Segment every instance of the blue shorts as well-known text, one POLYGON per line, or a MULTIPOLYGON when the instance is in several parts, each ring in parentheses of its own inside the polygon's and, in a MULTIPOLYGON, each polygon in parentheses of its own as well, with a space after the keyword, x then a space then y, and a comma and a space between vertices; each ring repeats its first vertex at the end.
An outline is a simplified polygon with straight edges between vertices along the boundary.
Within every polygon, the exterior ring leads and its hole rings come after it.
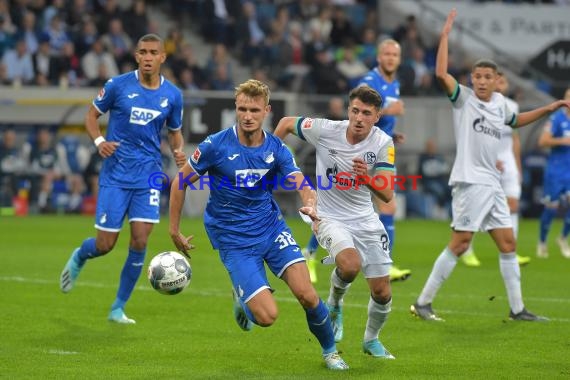
POLYGON ((556 203, 570 196, 570 179, 553 176, 547 171, 544 176, 543 189, 543 203, 556 203))
POLYGON ((159 223, 160 219, 160 191, 156 189, 128 189, 105 186, 100 186, 97 203, 96 214, 95 228, 102 231, 117 232, 121 230, 125 216, 128 215, 129 222, 137 221, 149 223, 159 223))
POLYGON ((246 303, 257 294, 264 289, 271 289, 267 277, 264 265, 264 261, 274 275, 280 278, 288 267, 295 263, 305 261, 300 248, 293 238, 290 230, 283 221, 277 227, 275 235, 256 246, 244 248, 220 249, 219 252, 220 258, 229 274, 234 288, 241 300, 246 303))

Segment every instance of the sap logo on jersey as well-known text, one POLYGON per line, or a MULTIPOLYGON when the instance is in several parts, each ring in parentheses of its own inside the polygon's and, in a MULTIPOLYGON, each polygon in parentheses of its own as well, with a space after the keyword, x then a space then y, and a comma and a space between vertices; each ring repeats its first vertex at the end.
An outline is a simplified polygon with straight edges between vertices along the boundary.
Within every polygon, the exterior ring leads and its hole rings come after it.
POLYGON ((242 170, 235 170, 235 180, 236 186, 241 187, 252 187, 256 185, 256 183, 260 181, 263 177, 269 170, 267 169, 246 169, 242 170))
POLYGON ((134 124, 142 125, 146 125, 157 117, 162 113, 159 111, 149 109, 136 107, 132 107, 131 109, 130 122, 134 124))

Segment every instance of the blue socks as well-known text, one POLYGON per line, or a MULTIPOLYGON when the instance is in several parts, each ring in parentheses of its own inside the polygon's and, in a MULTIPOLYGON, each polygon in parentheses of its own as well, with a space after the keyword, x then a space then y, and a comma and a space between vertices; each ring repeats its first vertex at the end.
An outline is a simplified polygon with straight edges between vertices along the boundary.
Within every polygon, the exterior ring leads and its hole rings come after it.
POLYGON ((146 252, 146 248, 141 252, 134 251, 132 248, 129 248, 129 253, 121 274, 119 287, 116 299, 111 308, 112 311, 118 308, 123 309, 125 304, 130 297, 144 266, 144 261, 146 252))
POLYGON ((307 249, 311 254, 318 250, 319 244, 316 237, 314 233, 313 234, 312 232, 311 237, 307 245, 307 249))
MULTIPOLYGON (((553 220, 556 215, 557 210, 551 208, 545 207, 541 215, 540 220, 540 242, 544 243, 547 239, 548 234, 553 220)), ((566 219, 565 221, 565 227, 566 225, 566 219)))
POLYGON ((394 215, 380 214, 379 217, 380 220, 384 226, 389 238, 389 246, 391 253, 394 242, 395 232, 394 219, 394 215))
POLYGON ((319 299, 319 303, 317 307, 313 309, 305 309, 307 322, 310 330, 312 333, 318 340, 323 350, 323 354, 328 354, 336 351, 336 346, 328 309, 325 305, 322 300, 319 299))
POLYGON ((80 247, 76 257, 81 261, 78 263, 81 267, 85 262, 86 260, 97 257, 102 255, 96 250, 96 243, 95 245, 96 239, 94 238, 86 238, 82 243, 80 247))

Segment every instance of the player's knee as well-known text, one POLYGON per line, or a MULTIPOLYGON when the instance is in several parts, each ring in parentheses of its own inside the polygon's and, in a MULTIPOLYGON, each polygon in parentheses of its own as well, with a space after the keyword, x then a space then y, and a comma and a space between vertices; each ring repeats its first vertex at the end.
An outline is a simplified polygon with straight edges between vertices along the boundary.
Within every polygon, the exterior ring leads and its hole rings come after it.
POLYGON ((302 306, 303 308, 308 309, 312 309, 318 306, 319 302, 319 298, 318 295, 314 289, 310 289, 312 290, 305 291, 300 293, 296 295, 299 302, 302 306))
POLYGON ((96 248, 98 252, 102 255, 104 255, 111 251, 114 247, 115 243, 115 241, 114 241, 103 239, 99 240, 97 240, 96 244, 96 248))
POLYGON ((359 272, 361 265, 360 259, 356 251, 352 251, 342 255, 337 256, 337 273, 342 280, 346 282, 351 282, 355 279, 359 272))
POLYGON ((358 274, 360 269, 360 263, 349 262, 342 266, 338 266, 340 273, 340 277, 343 281, 348 282, 350 283, 354 281, 358 274))
POLYGON ((515 252, 516 250, 516 242, 514 238, 508 238, 510 239, 505 239, 505 241, 501 242, 500 246, 499 247, 500 252, 515 252))
POLYGON ((137 251, 142 251, 146 248, 148 240, 148 236, 141 237, 143 236, 139 237, 132 237, 130 243, 130 247, 137 251))
POLYGON ((379 288, 377 289, 373 289, 371 293, 371 296, 375 302, 382 304, 385 304, 389 302, 392 296, 391 295, 391 290, 389 289, 383 288, 379 288))
POLYGON ((277 308, 273 308, 269 309, 265 309, 257 311, 254 315, 257 324, 262 327, 268 327, 272 325, 276 321, 278 316, 278 312, 277 308))

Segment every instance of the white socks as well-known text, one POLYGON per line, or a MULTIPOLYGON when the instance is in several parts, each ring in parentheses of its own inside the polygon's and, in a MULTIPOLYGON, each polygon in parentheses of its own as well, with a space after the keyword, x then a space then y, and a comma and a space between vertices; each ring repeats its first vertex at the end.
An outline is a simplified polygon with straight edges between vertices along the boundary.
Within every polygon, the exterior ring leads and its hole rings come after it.
POLYGON ((444 281, 447 279, 454 269, 457 263, 457 257, 451 252, 447 246, 446 247, 436 260, 429 277, 420 295, 417 300, 417 303, 421 306, 432 303, 433 300, 444 281))
POLYGON ((372 297, 370 297, 368 307, 368 317, 365 330, 364 337, 364 343, 378 338, 379 333, 384 325, 386 321, 391 310, 392 298, 388 303, 384 304, 380 304, 375 301, 372 297))
POLYGON ((500 253, 499 262, 501 274, 503 278, 507 294, 509 304, 511 308, 512 312, 516 314, 523 310, 524 306, 522 299, 520 268, 517 259, 516 255, 513 251, 512 253, 500 253))
POLYGON ((331 286, 328 299, 328 304, 335 307, 342 305, 344 295, 350 286, 351 284, 344 281, 337 275, 337 268, 335 267, 332 272, 331 277, 331 286))

